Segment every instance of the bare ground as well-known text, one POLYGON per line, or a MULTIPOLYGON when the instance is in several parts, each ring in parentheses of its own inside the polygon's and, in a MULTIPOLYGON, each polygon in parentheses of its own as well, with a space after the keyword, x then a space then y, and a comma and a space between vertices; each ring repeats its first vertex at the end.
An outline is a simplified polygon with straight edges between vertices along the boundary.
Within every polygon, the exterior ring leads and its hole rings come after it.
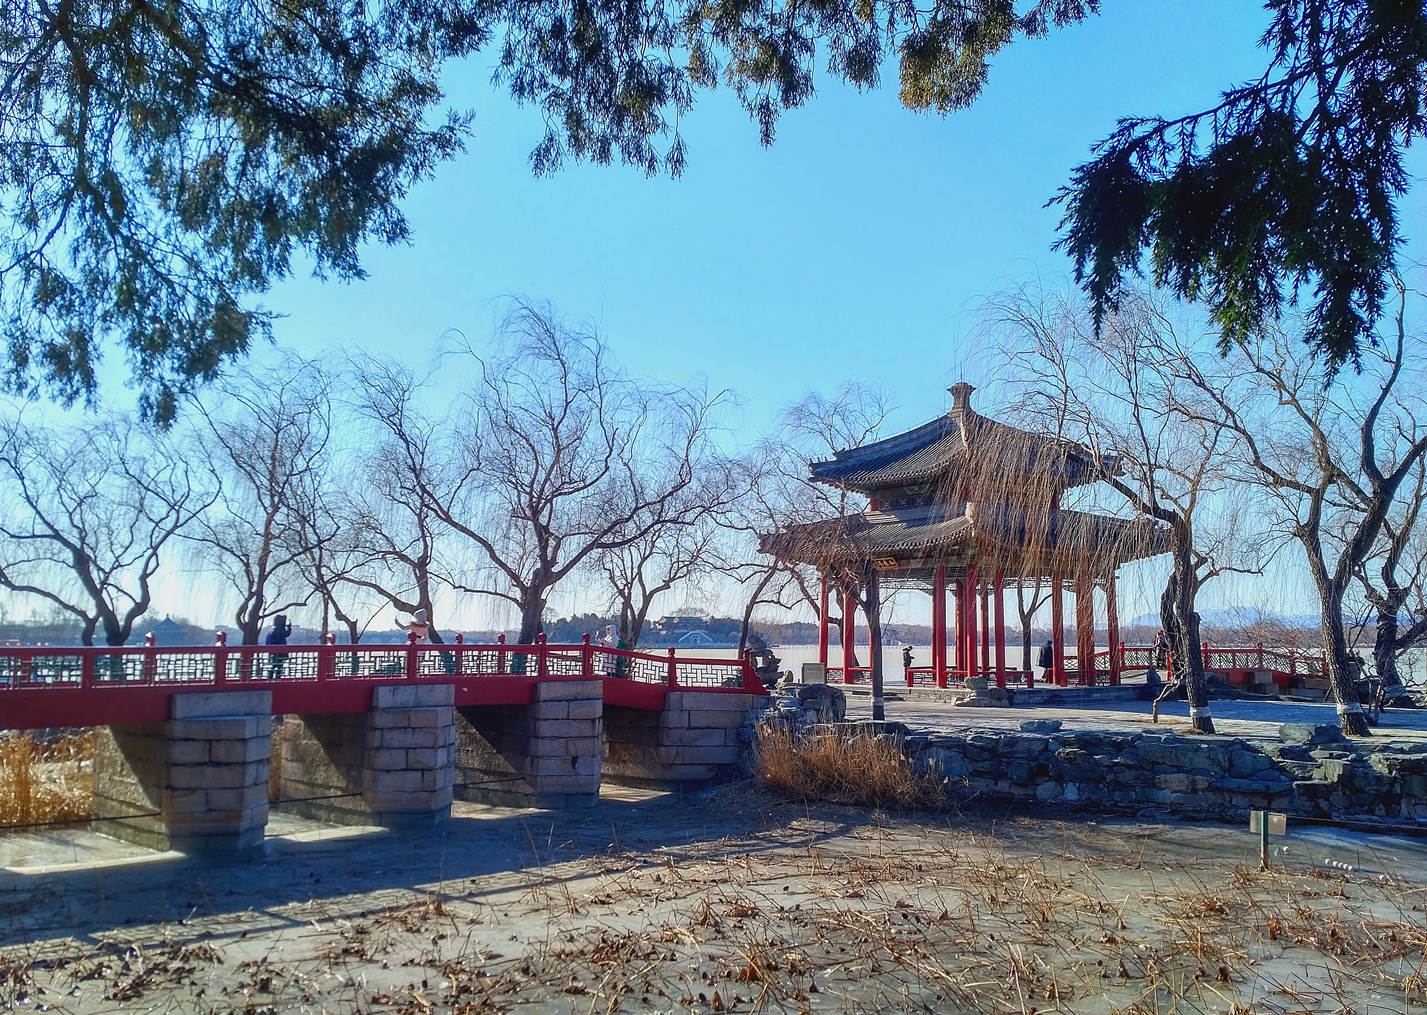
POLYGON ((1270 872, 1257 870, 1256 843, 1246 830, 1207 825, 1064 822, 990 816, 892 815, 827 805, 794 805, 741 783, 696 797, 607 800, 590 812, 557 814, 467 809, 441 833, 272 838, 258 858, 199 862, 176 856, 0 873, 0 1008, 70 1012, 532 1012, 1222 1012, 1427 1012, 1427 843, 1301 831, 1283 842, 1270 872))

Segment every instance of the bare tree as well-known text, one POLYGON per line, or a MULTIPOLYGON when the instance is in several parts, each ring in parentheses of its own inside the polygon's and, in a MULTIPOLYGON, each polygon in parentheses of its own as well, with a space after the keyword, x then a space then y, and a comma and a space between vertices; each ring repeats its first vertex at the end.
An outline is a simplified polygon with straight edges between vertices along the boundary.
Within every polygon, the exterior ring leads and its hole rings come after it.
POLYGON ((398 611, 410 614, 425 610, 428 620, 428 636, 434 643, 444 643, 434 601, 437 586, 453 584, 448 569, 439 565, 438 549, 441 524, 430 494, 442 484, 434 474, 435 425, 422 416, 415 403, 420 387, 411 371, 394 363, 375 361, 349 371, 361 415, 373 426, 369 450, 363 457, 360 470, 366 482, 358 496, 360 543, 374 565, 369 572, 346 579, 373 594, 398 611))
POLYGON ((123 416, 113 415, 82 426, 45 427, 28 424, 17 416, 0 427, 0 588, 41 599, 78 619, 83 644, 90 645, 101 628, 106 645, 124 645, 151 604, 151 586, 169 542, 211 504, 214 495, 197 482, 166 436, 137 427, 123 416))
POLYGON ((233 616, 244 644, 257 644, 266 620, 309 603, 314 591, 302 581, 300 564, 312 548, 312 541, 327 535, 303 530, 297 498, 322 480, 330 436, 332 412, 329 380, 316 364, 288 355, 274 367, 234 376, 218 384, 197 408, 196 448, 221 492, 216 509, 207 513, 187 536, 205 562, 221 575, 238 601, 233 616))
POLYGON ((706 475, 671 504, 662 523, 650 526, 637 517, 633 524, 644 533, 630 543, 601 550, 593 559, 593 568, 602 577, 611 597, 611 605, 618 620, 620 637, 630 646, 636 646, 656 600, 677 588, 692 586, 715 571, 726 532, 718 521, 738 496, 737 472, 715 459, 700 462, 699 470, 706 475))
MULTIPOLYGON (((1213 525, 1238 515, 1220 511, 1229 481, 1228 457, 1237 437, 1232 429, 1208 417, 1177 411, 1175 366, 1187 356, 1187 345, 1167 312, 1149 296, 1129 297, 1097 329, 1087 309, 1071 294, 1044 294, 1026 288, 995 301, 992 313, 1017 335, 1014 379, 1023 412, 1043 428, 1091 447, 1101 461, 1114 463, 1101 477, 1139 517, 1151 519, 1163 528, 1172 566, 1160 600, 1160 616, 1177 675, 1184 682, 1195 730, 1213 733, 1196 600, 1205 583, 1229 571, 1257 571, 1237 565, 1230 552, 1239 544, 1213 525)), ((1115 547, 1110 547, 1108 565, 1114 565, 1115 547)))
POLYGON ((883 392, 850 381, 830 397, 812 392, 780 413, 771 433, 743 458, 746 493, 724 524, 733 532, 745 537, 726 562, 723 569, 749 589, 743 613, 740 649, 746 644, 753 615, 760 606, 810 609, 821 622, 821 583, 824 577, 838 590, 839 613, 825 618, 843 642, 854 628, 852 610, 863 609, 872 635, 871 664, 875 718, 881 718, 880 592, 873 573, 865 571, 820 575, 815 569, 775 553, 754 551, 777 544, 791 529, 817 522, 833 522, 866 509, 865 499, 842 488, 813 483, 808 476, 808 462, 873 441, 891 408, 883 392))
POLYGON ((1050 587, 1041 575, 1037 575, 1029 591, 1024 582, 1016 582, 1016 605, 1021 629, 1024 667, 1028 672, 1032 667, 1032 621, 1035 615, 1050 598, 1050 587))
POLYGON ((1277 330, 1232 351, 1221 365, 1184 363, 1184 378, 1195 386, 1202 417, 1226 420, 1239 436, 1247 471, 1305 554, 1320 604, 1321 642, 1342 728, 1349 735, 1365 736, 1371 733, 1358 701, 1344 621, 1345 596, 1380 547, 1399 497, 1412 489, 1411 481, 1427 451, 1427 429, 1415 415, 1424 381, 1422 339, 1405 328, 1409 290, 1399 282, 1394 334, 1372 349, 1364 350, 1361 375, 1332 380, 1297 340, 1277 330))
MULTIPOLYGON (((638 383, 614 364, 608 348, 592 328, 563 321, 550 306, 517 300, 504 320, 488 357, 467 348, 464 362, 474 374, 453 413, 439 427, 438 462, 424 461, 409 473, 420 501, 476 558, 463 577, 450 576, 452 587, 512 604, 520 616, 519 642, 531 643, 542 630, 543 614, 553 589, 598 553, 634 544, 673 518, 682 493, 691 486, 705 437, 707 405, 694 391, 638 383)), ((381 417, 395 441, 413 449, 437 429, 414 410, 418 385, 408 377, 388 401, 401 408, 381 417)), ((444 364, 447 374, 463 365, 455 354, 444 364)))
POLYGON ((1427 460, 1419 460, 1413 471, 1411 486, 1384 520, 1381 535, 1371 557, 1354 574, 1375 622, 1373 655, 1376 669, 1383 683, 1385 700, 1390 704, 1416 704, 1404 685, 1398 669, 1398 659, 1408 651, 1427 644, 1427 525, 1422 516, 1423 503, 1427 496, 1427 460))
POLYGON ((320 633, 325 642, 334 619, 346 629, 349 643, 356 645, 373 619, 372 597, 365 585, 377 562, 366 542, 367 522, 359 497, 351 490, 353 476, 361 474, 351 463, 335 464, 331 467, 312 472, 295 484, 289 506, 291 523, 286 529, 286 540, 295 552, 294 562, 302 582, 319 598, 321 612, 320 633))

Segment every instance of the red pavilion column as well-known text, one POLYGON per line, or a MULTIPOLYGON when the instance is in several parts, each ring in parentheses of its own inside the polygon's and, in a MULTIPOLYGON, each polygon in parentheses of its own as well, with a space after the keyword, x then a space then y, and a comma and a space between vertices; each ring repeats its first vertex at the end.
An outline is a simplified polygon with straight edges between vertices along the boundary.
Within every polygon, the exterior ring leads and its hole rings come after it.
POLYGON ((1052 682, 1055 686, 1066 686, 1066 677, 1064 663, 1064 623, 1063 584, 1059 571, 1052 571, 1051 579, 1052 632, 1051 637, 1053 649, 1052 682))
POLYGON ((992 582, 988 579, 982 581, 979 600, 980 612, 979 620, 980 626, 981 669, 983 674, 990 674, 992 669, 991 643, 990 602, 992 582))
POLYGON ((946 598, 947 590, 945 565, 935 568, 932 595, 932 665, 937 686, 943 688, 947 687, 947 619, 946 598))
POLYGON ((828 576, 825 572, 820 575, 820 587, 819 610, 820 619, 819 632, 819 662, 823 667, 825 673, 829 660, 830 627, 828 614, 830 605, 829 582, 828 576))
POLYGON ((1121 681, 1121 641, 1118 623, 1117 586, 1117 574, 1113 569, 1106 580, 1105 590, 1107 613, 1107 639, 1109 654, 1109 679, 1111 685, 1119 685, 1121 681))
POLYGON ((1088 574, 1081 574, 1075 578, 1075 600, 1077 635, 1077 654, 1079 683, 1092 687, 1095 683, 1093 595, 1094 586, 1088 574))
POLYGON ((856 617, 854 598, 850 589, 844 588, 841 595, 842 611, 842 645, 843 667, 843 684, 850 684, 854 682, 853 668, 854 664, 856 617))
POLYGON ((968 565, 963 590, 963 613, 965 620, 965 634, 963 639, 965 647, 966 675, 970 676, 978 674, 977 657, 976 607, 978 591, 977 569, 974 565, 968 565))
POLYGON ((995 653, 996 683, 998 687, 1006 687, 1006 651, 1004 605, 1004 577, 1002 569, 998 568, 995 575, 994 592, 995 653))
POLYGON ((954 628, 951 641, 952 647, 952 672, 961 672, 964 668, 964 614, 962 609, 964 581, 955 579, 951 584, 952 606, 951 612, 954 628))

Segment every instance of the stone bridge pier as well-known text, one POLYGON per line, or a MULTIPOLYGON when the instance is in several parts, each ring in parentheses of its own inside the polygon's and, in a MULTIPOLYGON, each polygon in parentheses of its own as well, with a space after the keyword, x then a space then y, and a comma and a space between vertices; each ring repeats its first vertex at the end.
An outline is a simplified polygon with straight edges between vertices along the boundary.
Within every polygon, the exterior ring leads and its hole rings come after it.
MULTIPOLYGON (((271 800, 291 813, 326 822, 404 828, 435 826, 449 819, 453 799, 504 805, 546 807, 588 806, 598 801, 602 779, 663 788, 709 782, 734 769, 740 760, 739 727, 759 694, 675 690, 663 694, 663 710, 616 705, 605 700, 606 679, 535 681, 529 704, 456 705, 456 684, 413 683, 376 686, 368 712, 282 716, 275 734, 272 690, 174 692, 167 722, 102 727, 94 768, 96 830, 152 848, 192 851, 250 848, 263 840, 271 800)), ((628 700, 631 689, 618 684, 616 694, 628 700)))
POLYGON ((305 817, 337 824, 377 825, 396 828, 431 826, 449 819, 453 794, 454 758, 454 684, 413 684, 375 687, 371 709, 367 713, 286 716, 278 738, 281 750, 277 799, 284 809, 305 817))
POLYGON ((246 691, 176 694, 170 699, 171 718, 166 722, 101 727, 94 762, 95 783, 93 812, 96 831, 150 848, 193 851, 238 849, 260 844, 264 835, 269 805, 269 768, 272 740, 271 691, 246 691))

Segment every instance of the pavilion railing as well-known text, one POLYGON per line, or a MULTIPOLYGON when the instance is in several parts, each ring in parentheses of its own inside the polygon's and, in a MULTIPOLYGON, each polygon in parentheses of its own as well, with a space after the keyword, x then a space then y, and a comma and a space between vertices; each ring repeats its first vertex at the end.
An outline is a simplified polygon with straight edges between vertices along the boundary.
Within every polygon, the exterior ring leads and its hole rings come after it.
MULTIPOLYGON (((1260 670, 1291 678, 1321 676, 1325 671, 1322 653, 1297 649, 1266 646, 1260 643, 1248 646, 1212 646, 1207 642, 1200 645, 1205 666, 1209 670, 1260 670)), ((1120 664, 1112 671, 1110 648, 1095 649, 1089 670, 1081 671, 1077 652, 1066 652, 1061 667, 1068 684, 1113 683, 1117 677, 1144 672, 1156 663, 1156 646, 1120 644, 1117 648, 1120 664)), ((984 676, 999 687, 1032 687, 1045 682, 1041 669, 993 668, 982 670, 947 669, 946 687, 964 687, 967 676, 984 676)), ((939 687, 936 671, 931 666, 887 669, 884 676, 886 686, 939 687)), ((851 667, 852 680, 844 680, 845 667, 831 666, 826 670, 829 683, 864 684, 870 682, 870 668, 865 666, 851 667)))

